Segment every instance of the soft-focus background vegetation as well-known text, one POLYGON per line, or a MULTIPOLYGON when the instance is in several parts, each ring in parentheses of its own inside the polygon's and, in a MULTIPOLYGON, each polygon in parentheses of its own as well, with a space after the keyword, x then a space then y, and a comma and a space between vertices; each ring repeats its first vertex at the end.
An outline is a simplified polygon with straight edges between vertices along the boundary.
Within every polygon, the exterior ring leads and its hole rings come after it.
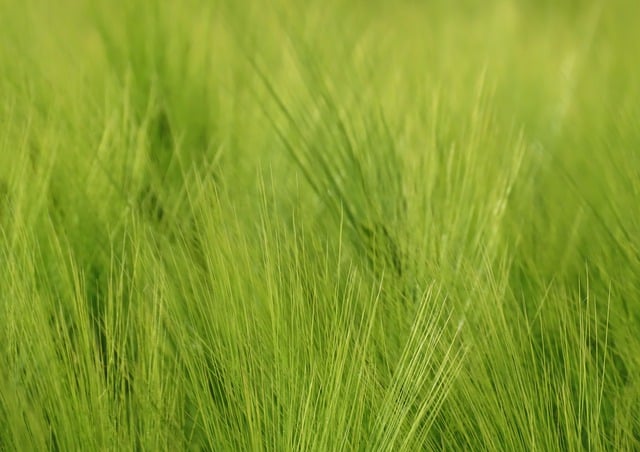
POLYGON ((640 450, 640 138, 639 5, 632 1, 490 1, 98 0, 0 0, 0 450, 407 450, 640 450))

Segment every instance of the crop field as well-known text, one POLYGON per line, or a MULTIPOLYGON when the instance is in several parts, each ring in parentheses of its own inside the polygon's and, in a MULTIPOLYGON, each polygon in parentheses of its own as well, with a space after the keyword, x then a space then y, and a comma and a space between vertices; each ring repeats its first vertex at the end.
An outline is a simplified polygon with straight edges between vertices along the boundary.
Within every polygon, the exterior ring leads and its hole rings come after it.
POLYGON ((628 0, 0 0, 0 451, 631 451, 640 449, 640 2, 628 0))

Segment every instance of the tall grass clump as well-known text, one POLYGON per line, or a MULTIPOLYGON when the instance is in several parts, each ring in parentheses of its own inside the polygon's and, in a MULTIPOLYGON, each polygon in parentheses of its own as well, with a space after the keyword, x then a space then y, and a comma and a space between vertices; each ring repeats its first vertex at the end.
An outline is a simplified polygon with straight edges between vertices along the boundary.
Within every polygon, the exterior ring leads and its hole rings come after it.
POLYGON ((516 0, 468 1, 212 1, 0 0, 0 450, 414 451, 418 450, 575 451, 640 450, 640 83, 636 66, 638 4, 626 0, 566 2, 516 0))

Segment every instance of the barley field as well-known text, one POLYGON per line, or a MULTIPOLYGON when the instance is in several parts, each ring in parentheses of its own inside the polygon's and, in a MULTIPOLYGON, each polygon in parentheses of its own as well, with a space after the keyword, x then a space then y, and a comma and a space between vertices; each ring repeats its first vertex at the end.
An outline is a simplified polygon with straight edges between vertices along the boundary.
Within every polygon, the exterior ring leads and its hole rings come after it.
POLYGON ((640 451, 640 27, 640 3, 628 0, 423 0, 0 0, 0 451, 640 451))

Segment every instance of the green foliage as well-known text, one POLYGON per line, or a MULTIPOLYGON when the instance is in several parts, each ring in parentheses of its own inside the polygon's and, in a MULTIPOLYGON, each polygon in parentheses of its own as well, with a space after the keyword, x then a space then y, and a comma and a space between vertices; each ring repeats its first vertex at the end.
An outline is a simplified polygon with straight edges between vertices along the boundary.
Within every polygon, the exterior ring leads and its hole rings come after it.
POLYGON ((348 1, 164 1, 0 0, 0 320, 0 450, 400 450, 640 450, 640 409, 640 179, 640 86, 634 58, 639 6, 625 0, 576 2, 493 0, 488 2, 348 1))

